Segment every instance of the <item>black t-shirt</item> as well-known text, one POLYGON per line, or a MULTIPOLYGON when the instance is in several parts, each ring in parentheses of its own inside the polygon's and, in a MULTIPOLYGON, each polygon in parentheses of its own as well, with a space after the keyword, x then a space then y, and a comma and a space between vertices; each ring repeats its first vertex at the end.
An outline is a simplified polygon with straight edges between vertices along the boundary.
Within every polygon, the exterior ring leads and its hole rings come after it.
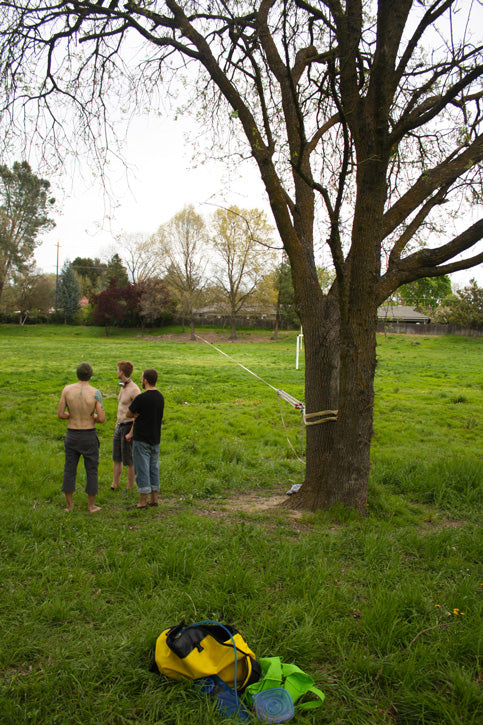
POLYGON ((135 397, 128 409, 133 413, 138 413, 138 417, 135 418, 133 432, 133 440, 145 442, 154 445, 160 444, 160 432, 164 409, 164 396, 156 389, 151 390, 147 390, 135 397))

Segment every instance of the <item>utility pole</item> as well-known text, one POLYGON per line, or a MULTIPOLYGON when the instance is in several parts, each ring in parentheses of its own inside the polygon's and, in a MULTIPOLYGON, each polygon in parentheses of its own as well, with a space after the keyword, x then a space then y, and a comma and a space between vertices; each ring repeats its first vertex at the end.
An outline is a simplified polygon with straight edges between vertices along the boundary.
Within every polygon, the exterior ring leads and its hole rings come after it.
POLYGON ((59 282, 59 251, 60 245, 58 241, 57 243, 57 247, 56 270, 56 275, 55 298, 55 309, 56 313, 58 311, 59 289, 58 290, 59 282))

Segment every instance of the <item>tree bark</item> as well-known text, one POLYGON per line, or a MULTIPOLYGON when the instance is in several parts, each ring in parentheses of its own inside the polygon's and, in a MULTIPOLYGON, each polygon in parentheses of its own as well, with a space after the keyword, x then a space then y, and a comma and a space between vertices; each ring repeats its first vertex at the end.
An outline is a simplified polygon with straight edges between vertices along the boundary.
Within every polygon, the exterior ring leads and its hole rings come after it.
MULTIPOLYGON (((361 513, 366 513, 370 462, 370 450, 373 427, 374 381, 376 363, 377 287, 380 277, 380 240, 383 210, 386 196, 384 176, 381 172, 381 158, 377 157, 360 165, 357 183, 369 193, 359 196, 355 206, 351 250, 340 278, 329 294, 318 301, 316 296, 301 301, 300 308, 306 351, 305 403, 306 407, 306 477, 303 487, 287 501, 288 507, 313 510, 339 505, 352 506, 361 513), (330 411, 337 411, 336 421, 330 411), (309 417, 315 413, 321 413, 317 418, 309 417)), ((301 282, 294 278, 296 294, 301 282)))

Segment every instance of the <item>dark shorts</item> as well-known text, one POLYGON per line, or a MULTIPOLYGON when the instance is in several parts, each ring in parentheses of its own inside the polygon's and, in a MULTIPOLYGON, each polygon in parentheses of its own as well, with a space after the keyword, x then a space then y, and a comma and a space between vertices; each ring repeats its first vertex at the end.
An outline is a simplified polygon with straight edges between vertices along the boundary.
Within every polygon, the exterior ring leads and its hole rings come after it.
POLYGON ((95 429, 81 430, 76 430, 68 429, 64 440, 65 460, 64 473, 62 491, 65 493, 73 493, 75 489, 76 475, 79 458, 83 456, 86 475, 86 485, 85 492, 90 495, 97 495, 98 489, 99 440, 95 429))
POLYGON ((124 436, 129 432, 132 426, 131 422, 126 423, 121 423, 117 424, 113 435, 112 456, 112 460, 116 462, 122 462, 122 464, 128 466, 133 465, 132 452, 132 441, 127 441, 124 436))

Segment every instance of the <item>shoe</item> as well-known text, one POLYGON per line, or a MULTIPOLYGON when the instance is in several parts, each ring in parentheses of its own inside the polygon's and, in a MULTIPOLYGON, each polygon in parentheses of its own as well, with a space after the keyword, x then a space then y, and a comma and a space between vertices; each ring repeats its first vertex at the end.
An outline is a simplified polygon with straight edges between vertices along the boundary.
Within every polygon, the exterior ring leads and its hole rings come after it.
POLYGON ((150 502, 149 501, 148 506, 154 507, 157 507, 158 506, 158 502, 150 502))

